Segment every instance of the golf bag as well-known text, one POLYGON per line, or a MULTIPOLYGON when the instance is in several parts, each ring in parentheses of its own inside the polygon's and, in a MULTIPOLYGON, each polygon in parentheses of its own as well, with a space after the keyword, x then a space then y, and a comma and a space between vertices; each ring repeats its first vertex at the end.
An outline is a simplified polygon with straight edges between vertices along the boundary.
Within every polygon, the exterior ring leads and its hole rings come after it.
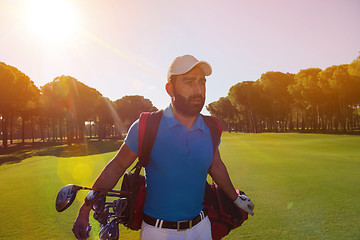
MULTIPOLYGON (((213 240, 219 240, 228 234, 231 230, 236 228, 240 226, 244 221, 248 219, 248 213, 241 209, 237 207, 234 203, 218 186, 214 184, 210 184, 206 183, 205 192, 204 203, 206 211, 207 209, 208 216, 211 222, 211 226, 212 236, 213 240)), ((236 190, 239 195, 245 194, 241 190, 236 190)))
POLYGON ((138 146, 139 160, 136 165, 132 170, 136 169, 135 172, 126 172, 124 176, 121 188, 122 191, 128 191, 130 194, 127 196, 129 200, 126 208, 124 212, 124 218, 123 225, 133 230, 139 230, 141 227, 143 212, 143 206, 144 204, 146 191, 145 178, 140 172, 142 167, 146 167, 149 160, 150 153, 153 146, 158 128, 162 115, 162 111, 158 111, 156 112, 146 112, 141 114, 139 119, 138 142, 138 146), (147 141, 143 141, 144 137, 147 141))
POLYGON ((135 173, 129 172, 125 172, 121 188, 121 191, 129 192, 129 194, 125 196, 119 196, 122 197, 128 197, 128 203, 124 211, 123 216, 124 216, 123 221, 124 226, 133 230, 139 230, 141 227, 143 207, 144 204, 146 191, 145 178, 143 175, 135 173))
MULTIPOLYGON (((243 210, 238 208, 218 186, 214 184, 210 184, 206 182, 204 201, 204 207, 208 214, 211 224, 211 228, 213 240, 218 240, 225 236, 233 229, 239 227, 248 218, 248 214, 243 210)), ((140 115, 139 122, 139 131, 138 142, 140 155, 138 163, 136 167, 146 167, 156 136, 162 115, 162 111, 158 111, 156 112, 145 112, 140 115)), ((220 122, 214 117, 202 115, 204 121, 210 131, 213 145, 214 153, 218 146, 222 131, 220 122)), ((143 209, 138 206, 140 208, 134 210, 134 214, 143 209)), ((241 190, 236 190, 238 194, 244 194, 241 190)))

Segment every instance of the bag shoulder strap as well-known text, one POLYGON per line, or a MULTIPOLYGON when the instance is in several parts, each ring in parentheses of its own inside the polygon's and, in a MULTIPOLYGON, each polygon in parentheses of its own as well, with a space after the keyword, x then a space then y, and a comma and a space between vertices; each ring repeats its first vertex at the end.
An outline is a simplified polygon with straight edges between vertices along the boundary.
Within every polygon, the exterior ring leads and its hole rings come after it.
POLYGON ((139 126, 138 124, 139 129, 138 134, 138 148, 139 160, 138 164, 142 167, 146 167, 148 163, 151 151, 156 138, 157 133, 163 113, 163 109, 159 111, 151 112, 145 112, 141 113, 139 120, 139 126))
POLYGON ((210 131, 212 139, 214 153, 215 155, 215 150, 217 149, 221 136, 222 131, 222 127, 220 121, 216 118, 212 116, 202 115, 203 119, 205 123, 208 127, 210 131))

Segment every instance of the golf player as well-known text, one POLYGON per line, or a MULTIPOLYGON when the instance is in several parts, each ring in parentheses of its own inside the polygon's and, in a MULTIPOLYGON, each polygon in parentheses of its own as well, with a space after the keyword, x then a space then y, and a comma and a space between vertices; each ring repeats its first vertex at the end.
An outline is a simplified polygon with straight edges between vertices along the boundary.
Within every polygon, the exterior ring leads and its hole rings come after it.
MULTIPOLYGON (((236 193, 225 166, 220 157, 218 149, 213 150, 212 140, 209 128, 204 122, 200 114, 205 101, 206 79, 212 72, 211 65, 204 61, 199 61, 191 55, 184 55, 174 59, 168 70, 165 88, 171 99, 171 104, 164 110, 151 154, 149 162, 145 170, 146 182, 147 186, 143 220, 140 233, 140 239, 145 240, 183 240, 188 239, 211 240, 211 224, 203 209, 205 184, 208 173, 218 185, 238 207, 253 215, 254 204, 244 195, 240 196, 236 193)), ((130 128, 124 142, 115 156, 107 165, 94 183, 93 187, 99 189, 112 189, 124 173, 138 157, 138 119, 130 128)), ((88 235, 90 206, 83 204, 73 226, 74 235, 79 239, 86 239, 88 235)))

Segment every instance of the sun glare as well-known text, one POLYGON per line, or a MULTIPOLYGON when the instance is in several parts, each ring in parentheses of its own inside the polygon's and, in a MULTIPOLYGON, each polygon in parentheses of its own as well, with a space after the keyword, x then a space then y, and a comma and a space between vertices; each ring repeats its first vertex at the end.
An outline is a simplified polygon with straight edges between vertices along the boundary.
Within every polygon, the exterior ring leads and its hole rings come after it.
POLYGON ((27 11, 27 22, 31 31, 36 35, 40 37, 47 42, 51 43, 56 42, 67 40, 75 33, 77 26, 77 21, 75 12, 73 7, 69 1, 63 0, 34 0, 28 2, 27 11))

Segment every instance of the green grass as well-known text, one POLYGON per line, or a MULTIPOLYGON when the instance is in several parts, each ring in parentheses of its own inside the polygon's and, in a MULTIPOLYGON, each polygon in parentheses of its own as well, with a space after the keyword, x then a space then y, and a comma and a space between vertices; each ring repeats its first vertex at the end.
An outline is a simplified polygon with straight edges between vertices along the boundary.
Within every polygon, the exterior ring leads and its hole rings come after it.
MULTIPOLYGON (((360 136, 306 134, 258 134, 224 133, 220 147, 221 155, 227 167, 234 185, 248 194, 255 204, 255 216, 251 217, 239 228, 233 231, 224 239, 360 239, 360 229, 358 225, 360 219, 360 136)), ((57 146, 44 149, 40 148, 12 152, 0 155, 0 239, 73 239, 71 228, 82 200, 87 195, 85 191, 79 193, 77 198, 71 207, 62 213, 57 213, 55 209, 55 200, 57 192, 65 185, 71 183, 90 186, 105 165, 115 154, 114 150, 120 143, 106 142, 104 143, 91 143, 78 147, 57 146)), ((121 239, 138 239, 138 233, 121 227, 121 239)), ((90 239, 97 239, 99 228, 98 223, 92 220, 93 229, 90 239)))
POLYGON ((360 239, 360 229, 357 225, 360 221, 360 137, 354 136, 300 134, 225 134, 221 147, 222 157, 226 163, 230 175, 236 187, 244 190, 253 200, 255 204, 255 216, 250 218, 240 229, 233 231, 228 239, 360 239))

